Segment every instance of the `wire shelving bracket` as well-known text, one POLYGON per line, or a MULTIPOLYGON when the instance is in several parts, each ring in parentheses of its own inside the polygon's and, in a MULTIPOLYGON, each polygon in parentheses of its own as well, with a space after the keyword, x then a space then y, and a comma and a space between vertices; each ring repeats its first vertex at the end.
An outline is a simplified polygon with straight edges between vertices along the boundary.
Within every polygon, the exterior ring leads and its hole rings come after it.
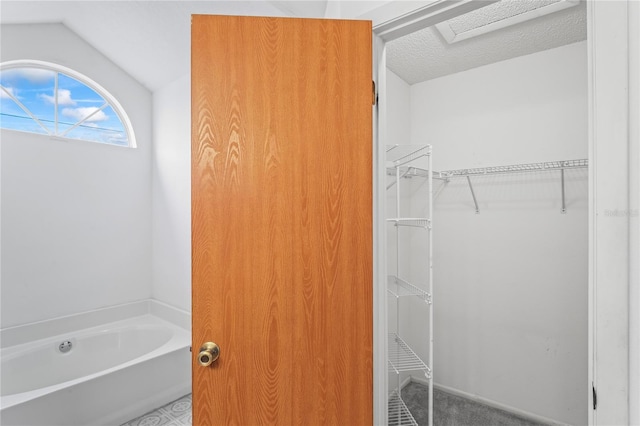
POLYGON ((562 204, 561 213, 566 213, 565 184, 565 170, 569 169, 588 168, 588 159, 579 159, 577 160, 570 160, 522 164, 474 168, 453 170, 438 172, 434 172, 438 178, 444 180, 445 184, 454 178, 466 178, 474 202, 476 215, 480 213, 476 196, 472 184, 471 177, 517 173, 553 171, 560 171, 560 180, 561 198, 562 204))
POLYGON ((431 220, 427 218, 387 218, 387 222, 393 223, 397 226, 417 227, 420 228, 431 229, 431 220))

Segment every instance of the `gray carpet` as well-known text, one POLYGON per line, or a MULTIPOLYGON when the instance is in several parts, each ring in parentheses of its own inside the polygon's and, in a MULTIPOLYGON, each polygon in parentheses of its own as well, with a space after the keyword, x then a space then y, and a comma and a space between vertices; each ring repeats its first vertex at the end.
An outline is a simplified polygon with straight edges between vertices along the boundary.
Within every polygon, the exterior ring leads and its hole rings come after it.
MULTIPOLYGON (((508 412, 501 410, 458 396, 435 389, 434 394, 434 426, 548 426, 547 424, 534 422, 508 412)), ((428 387, 412 382, 403 388, 402 397, 417 422, 419 426, 428 425, 428 387)))

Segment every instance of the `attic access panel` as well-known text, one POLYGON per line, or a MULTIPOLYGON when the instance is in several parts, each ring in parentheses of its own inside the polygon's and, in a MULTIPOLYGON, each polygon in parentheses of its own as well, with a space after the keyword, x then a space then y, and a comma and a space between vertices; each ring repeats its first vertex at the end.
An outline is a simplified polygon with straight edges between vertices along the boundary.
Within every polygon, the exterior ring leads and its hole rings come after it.
POLYGON ((575 6, 579 4, 579 0, 501 0, 467 13, 434 25, 447 42, 451 44, 517 24, 575 6))

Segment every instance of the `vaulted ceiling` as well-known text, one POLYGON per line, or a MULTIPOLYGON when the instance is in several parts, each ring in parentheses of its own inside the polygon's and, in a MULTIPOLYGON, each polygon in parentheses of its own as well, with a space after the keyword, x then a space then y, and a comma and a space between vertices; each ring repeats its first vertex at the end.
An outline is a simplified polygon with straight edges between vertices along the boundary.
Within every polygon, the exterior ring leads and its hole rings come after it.
POLYGON ((4 1, 0 3, 1 24, 20 23, 62 23, 69 28, 152 91, 159 88, 189 72, 190 66, 190 42, 191 14, 222 14, 288 16, 269 2, 245 1, 95 1, 91 0, 77 1, 4 1))
MULTIPOLYGON (((13 1, 1 0, 0 5, 0 24, 62 23, 96 48, 152 91, 188 73, 190 64, 190 14, 222 14, 245 15, 358 18, 365 10, 390 1, 355 2, 318 0, 314 1, 109 1, 88 0, 78 1, 13 1)), ((420 81, 506 59, 586 39, 586 15, 584 4, 454 44, 449 45, 434 28, 429 28, 388 43, 388 64, 393 71, 411 84, 420 81)), ((524 2, 549 0, 509 0, 524 2)))

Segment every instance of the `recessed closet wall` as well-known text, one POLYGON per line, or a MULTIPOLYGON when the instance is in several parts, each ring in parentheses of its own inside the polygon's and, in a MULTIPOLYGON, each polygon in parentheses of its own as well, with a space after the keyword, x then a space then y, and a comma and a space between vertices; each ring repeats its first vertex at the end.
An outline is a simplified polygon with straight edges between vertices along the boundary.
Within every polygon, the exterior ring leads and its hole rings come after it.
MULTIPOLYGON (((588 287, 587 169, 565 171, 566 214, 562 214, 561 184, 559 171, 487 176, 471 178, 481 213, 477 214, 466 179, 452 180, 439 193, 434 204, 434 299, 435 313, 434 374, 436 386, 542 418, 573 424, 587 424, 587 293, 588 287)), ((432 144, 434 170, 444 170, 587 158, 587 69, 586 42, 580 42, 454 74, 409 86, 391 71, 388 78, 390 143, 432 144)), ((410 339, 416 343, 426 323, 418 306, 409 305, 401 318, 403 330, 414 330, 417 335, 410 339)), ((418 266, 425 251, 410 243, 402 248, 418 266)), ((425 356, 426 346, 417 349, 425 356)))
POLYGON ((152 298, 189 312, 191 311, 191 145, 190 137, 191 123, 190 75, 185 75, 155 91, 153 95, 153 125, 154 143, 152 153, 152 184, 151 188, 152 200, 152 298))

